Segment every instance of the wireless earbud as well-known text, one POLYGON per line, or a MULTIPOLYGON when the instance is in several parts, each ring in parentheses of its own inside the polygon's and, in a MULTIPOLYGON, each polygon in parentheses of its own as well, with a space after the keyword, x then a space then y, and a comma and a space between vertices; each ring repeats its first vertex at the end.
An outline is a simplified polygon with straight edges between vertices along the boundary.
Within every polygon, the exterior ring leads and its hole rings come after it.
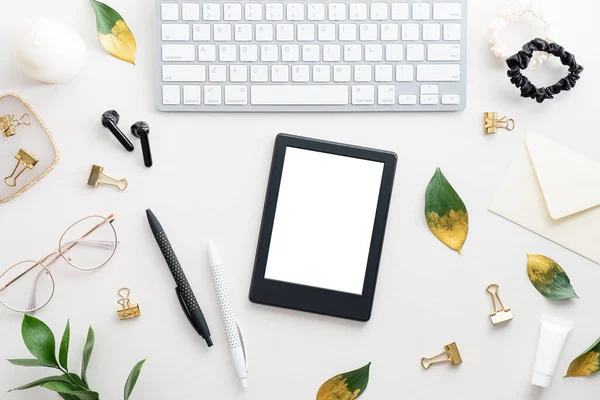
POLYGON ((117 126, 120 117, 118 113, 114 110, 109 110, 102 114, 101 121, 103 126, 109 130, 127 151, 132 152, 134 149, 134 147, 130 140, 125 136, 117 126))
POLYGON ((143 121, 139 121, 131 126, 131 131, 132 135, 140 139, 141 141, 144 163, 146 167, 151 167, 153 164, 148 135, 149 137, 149 125, 143 121))

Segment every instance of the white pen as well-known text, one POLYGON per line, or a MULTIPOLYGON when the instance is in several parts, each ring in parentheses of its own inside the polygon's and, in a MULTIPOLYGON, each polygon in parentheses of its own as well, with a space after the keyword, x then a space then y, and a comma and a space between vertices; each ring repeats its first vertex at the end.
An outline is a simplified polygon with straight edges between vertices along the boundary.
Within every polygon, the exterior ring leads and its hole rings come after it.
POLYGON ((248 384, 247 379, 247 361, 246 348, 241 330, 232 310, 229 294, 222 267, 219 255, 212 241, 209 241, 208 250, 208 257, 223 319, 235 369, 243 387, 246 388, 248 384))

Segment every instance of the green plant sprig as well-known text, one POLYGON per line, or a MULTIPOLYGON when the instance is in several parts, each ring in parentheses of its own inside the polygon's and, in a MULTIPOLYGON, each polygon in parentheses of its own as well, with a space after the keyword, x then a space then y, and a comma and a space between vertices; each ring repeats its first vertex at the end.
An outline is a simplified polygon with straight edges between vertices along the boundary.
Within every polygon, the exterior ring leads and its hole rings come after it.
MULTIPOLYGON (((82 365, 80 375, 69 372, 68 363, 68 358, 70 339, 70 324, 68 320, 59 348, 58 360, 56 356, 56 346, 54 334, 46 324, 40 320, 24 314, 21 330, 23 342, 35 359, 8 359, 13 365, 29 367, 47 367, 61 371, 62 375, 51 376, 37 380, 13 389, 10 391, 24 390, 36 387, 41 387, 56 392, 64 400, 99 400, 99 394, 89 388, 87 377, 87 371, 93 350, 95 337, 92 327, 89 328, 82 356, 82 365)), ((130 373, 124 389, 124 399, 128 400, 135 386, 145 359, 136 364, 130 373)))

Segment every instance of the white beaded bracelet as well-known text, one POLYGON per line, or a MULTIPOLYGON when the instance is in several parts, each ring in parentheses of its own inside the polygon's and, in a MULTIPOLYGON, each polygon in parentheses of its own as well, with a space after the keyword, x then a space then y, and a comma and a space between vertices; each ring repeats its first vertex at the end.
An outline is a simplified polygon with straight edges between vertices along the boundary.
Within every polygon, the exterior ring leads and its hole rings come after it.
MULTIPOLYGON (((488 29, 489 41, 490 49, 495 56, 504 60, 517 53, 518 49, 511 48, 500 39, 500 34, 506 27, 510 23, 512 23, 522 18, 528 14, 540 20, 544 25, 545 40, 550 43, 555 42, 556 23, 545 15, 543 8, 529 0, 526 4, 517 4, 502 11, 496 20, 492 23, 488 29)), ((535 52, 529 65, 529 69, 533 70, 538 68, 548 59, 549 55, 543 52, 535 52)))

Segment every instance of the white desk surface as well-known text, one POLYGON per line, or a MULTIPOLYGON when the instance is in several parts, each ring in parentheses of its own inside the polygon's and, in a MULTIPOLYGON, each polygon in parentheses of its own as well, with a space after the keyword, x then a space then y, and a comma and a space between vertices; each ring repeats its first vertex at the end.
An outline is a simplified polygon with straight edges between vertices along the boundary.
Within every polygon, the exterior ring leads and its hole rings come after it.
MULTIPOLYGON (((372 362, 371 377, 364 399, 400 398, 405 399, 563 399, 590 398, 597 393, 597 378, 562 379, 570 362, 599 336, 598 299, 599 266, 486 211, 528 127, 600 162, 599 103, 600 59, 595 36, 598 8, 587 0, 555 1, 565 25, 560 41, 586 69, 576 88, 542 105, 519 97, 517 89, 509 83, 504 67, 489 54, 485 29, 506 1, 476 0, 469 1, 468 110, 447 114, 162 114, 154 109, 153 5, 151 0, 109 1, 124 17, 138 40, 137 67, 105 55, 96 38, 93 13, 87 1, 0 1, 0 37, 10 37, 10 24, 33 14, 45 15, 71 25, 81 34, 87 47, 87 61, 81 75, 68 84, 53 86, 28 80, 11 65, 5 43, 0 50, 0 92, 17 92, 33 105, 56 137, 62 156, 59 166, 40 184, 19 198, 0 207, 0 260, 6 267, 23 259, 38 258, 56 246, 62 230, 84 215, 117 213, 116 227, 122 244, 110 265, 94 273, 80 273, 65 266, 55 269, 57 288, 54 300, 38 314, 60 335, 69 316, 72 328, 71 366, 78 364, 88 324, 96 330, 96 344, 89 372, 91 384, 105 399, 121 399, 123 384, 130 369, 139 359, 148 358, 132 399, 271 399, 304 400, 314 398, 321 383, 335 374, 372 362), (274 138, 279 131, 395 151, 398 165, 372 318, 367 324, 250 304, 248 294, 274 138), (471 228, 462 257, 445 247, 429 231, 423 216, 425 188, 436 167, 440 167, 468 206, 471 228), (223 256, 233 304, 249 342, 249 388, 243 393, 233 368, 206 257, 206 242, 212 237, 223 256), (189 325, 175 297, 173 281, 149 229, 144 211, 149 206, 160 218, 186 272, 209 323, 215 344, 210 350, 189 325), (575 321, 550 389, 542 390, 529 384, 537 339, 541 312, 575 321), (556 259, 567 271, 581 299, 559 303, 548 301, 534 290, 526 275, 526 253, 541 253, 556 259), (128 155, 99 121, 105 109, 118 109, 123 131, 139 119, 149 122, 155 166, 146 170, 136 138, 136 152, 128 155), (123 194, 108 186, 94 190, 85 185, 91 163, 104 164, 107 173, 129 178, 130 188, 123 194), (508 326, 493 327, 488 319, 491 303, 485 287, 498 282, 503 300, 516 317, 508 326), (464 361, 460 366, 441 365, 423 371, 419 358, 436 354, 456 340, 464 361), (518 129, 493 136, 483 135, 482 112, 494 111, 514 117, 518 129), (117 318, 117 289, 130 286, 133 300, 141 304, 142 318, 121 322, 117 318)), ((0 361, 0 397, 8 399, 55 399, 54 395, 39 389, 7 394, 7 390, 51 372, 17 367, 0 361)), ((20 336, 20 315, 0 307, 0 359, 28 357, 20 336)), ((566 71, 553 67, 530 76, 545 84, 556 82, 566 71)), ((515 41, 515 45, 529 40, 533 30, 515 41)))

